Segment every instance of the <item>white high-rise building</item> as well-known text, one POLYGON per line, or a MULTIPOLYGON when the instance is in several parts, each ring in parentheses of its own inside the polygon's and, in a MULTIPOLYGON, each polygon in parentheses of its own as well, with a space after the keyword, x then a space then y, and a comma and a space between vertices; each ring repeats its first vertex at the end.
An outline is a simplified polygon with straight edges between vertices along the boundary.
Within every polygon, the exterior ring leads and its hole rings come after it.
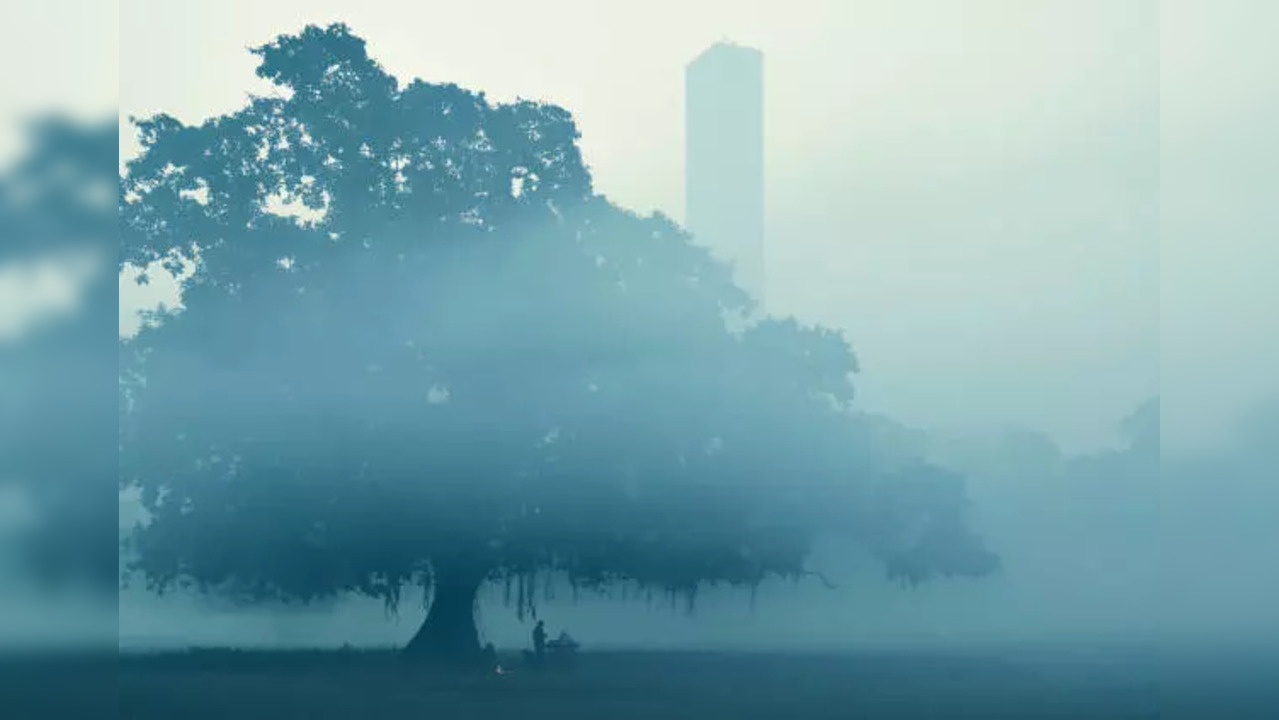
POLYGON ((710 47, 688 65, 685 73, 686 109, 685 169, 686 179, 686 225, 699 241, 733 264, 737 282, 754 296, 762 307, 765 298, 764 225, 764 113, 763 52, 723 41, 710 47))

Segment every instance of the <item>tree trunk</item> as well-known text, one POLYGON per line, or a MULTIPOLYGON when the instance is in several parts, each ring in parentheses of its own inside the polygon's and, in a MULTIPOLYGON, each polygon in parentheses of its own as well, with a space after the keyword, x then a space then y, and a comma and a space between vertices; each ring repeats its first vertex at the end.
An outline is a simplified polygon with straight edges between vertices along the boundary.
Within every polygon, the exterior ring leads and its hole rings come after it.
POLYGON ((476 624, 477 593, 487 573, 469 568, 443 566, 434 572, 431 602, 426 619, 403 651, 408 658, 450 666, 463 666, 478 661, 481 655, 476 624))

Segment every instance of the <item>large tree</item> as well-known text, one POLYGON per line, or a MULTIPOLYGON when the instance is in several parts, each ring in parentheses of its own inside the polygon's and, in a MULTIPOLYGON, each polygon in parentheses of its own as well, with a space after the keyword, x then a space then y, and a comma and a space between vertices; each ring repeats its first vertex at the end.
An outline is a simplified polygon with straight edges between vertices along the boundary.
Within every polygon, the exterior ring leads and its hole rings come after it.
POLYGON ((479 586, 502 579, 521 610, 532 608, 534 576, 561 572, 577 587, 633 582, 689 598, 706 582, 757 583, 770 576, 802 576, 810 542, 823 531, 851 533, 882 555, 894 577, 917 582, 935 573, 982 574, 995 559, 964 526, 961 480, 933 468, 881 470, 847 416, 855 360, 839 334, 789 321, 744 322, 752 303, 720 265, 667 218, 627 213, 594 192, 571 116, 561 108, 528 100, 499 105, 452 85, 398 82, 367 56, 363 41, 337 26, 311 27, 258 48, 259 72, 282 91, 194 127, 163 115, 138 122, 145 151, 126 170, 122 260, 143 264, 170 257, 192 264, 181 311, 143 330, 128 346, 122 465, 126 480, 141 487, 151 519, 136 535, 137 567, 157 589, 186 582, 251 601, 273 598, 315 600, 353 591, 397 603, 404 588, 420 582, 431 590, 431 610, 408 650, 458 659, 478 650, 473 608, 479 586))

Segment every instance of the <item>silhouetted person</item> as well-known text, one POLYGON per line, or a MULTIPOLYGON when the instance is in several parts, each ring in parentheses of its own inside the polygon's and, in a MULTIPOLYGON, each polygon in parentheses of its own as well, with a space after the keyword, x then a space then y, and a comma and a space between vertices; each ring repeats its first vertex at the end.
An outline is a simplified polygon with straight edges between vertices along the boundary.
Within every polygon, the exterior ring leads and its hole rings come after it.
POLYGON ((539 665, 544 661, 546 648, 547 634, 543 621, 539 620, 536 624, 532 634, 534 650, 534 659, 539 665))

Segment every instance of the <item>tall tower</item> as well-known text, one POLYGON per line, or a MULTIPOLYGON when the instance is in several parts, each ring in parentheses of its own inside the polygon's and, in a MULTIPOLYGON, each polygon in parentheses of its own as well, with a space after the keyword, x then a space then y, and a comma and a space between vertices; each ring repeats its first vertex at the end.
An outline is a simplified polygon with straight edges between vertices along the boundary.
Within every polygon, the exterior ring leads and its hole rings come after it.
POLYGON ((687 65, 685 74, 686 110, 685 164, 686 182, 686 223, 696 238, 734 265, 736 281, 764 305, 764 205, 763 52, 723 41, 712 46, 687 65))

